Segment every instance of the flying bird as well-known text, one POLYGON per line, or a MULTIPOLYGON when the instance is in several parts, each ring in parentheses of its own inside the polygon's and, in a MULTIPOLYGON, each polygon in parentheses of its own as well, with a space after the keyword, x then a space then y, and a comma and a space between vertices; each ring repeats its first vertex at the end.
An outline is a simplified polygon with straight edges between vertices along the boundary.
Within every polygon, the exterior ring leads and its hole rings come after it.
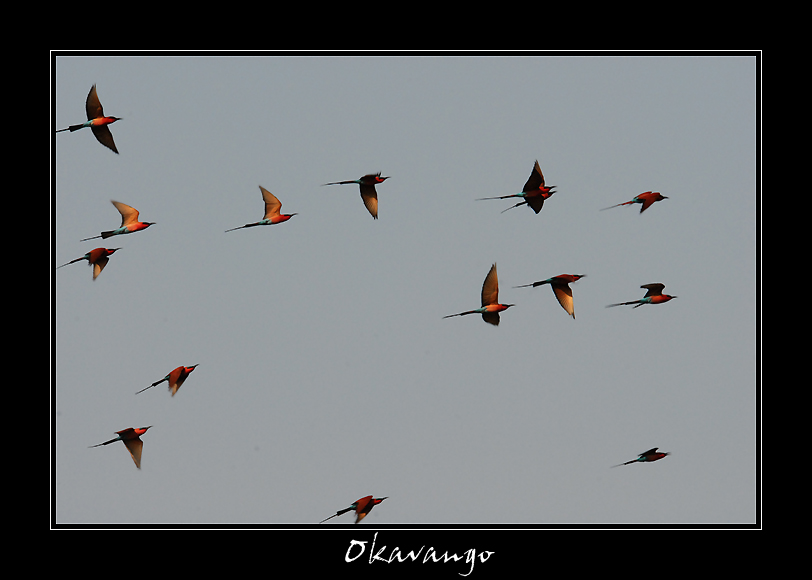
POLYGON ((632 464, 632 463, 645 462, 651 462, 656 461, 665 457, 671 453, 669 452, 658 452, 656 447, 642 453, 635 459, 619 464, 612 466, 613 467, 632 464))
POLYGON ((572 292, 569 284, 575 282, 587 275, 579 275, 563 274, 548 279, 520 286, 516 286, 516 288, 525 287, 535 287, 549 283, 558 301, 567 313, 575 319, 572 292))
POLYGON ((481 294, 481 307, 477 309, 445 316, 443 318, 468 315, 469 314, 480 313, 484 321, 495 326, 499 325, 500 319, 499 313, 514 305, 512 304, 500 304, 498 301, 498 281, 496 263, 494 263, 488 273, 484 281, 481 294))
POLYGON ((265 205, 265 213, 263 219, 257 222, 247 224, 226 230, 226 232, 232 231, 238 229, 246 228, 263 225, 273 225, 287 221, 293 216, 298 214, 282 214, 280 210, 282 205, 278 198, 261 186, 259 186, 265 205))
POLYGON ((91 448, 110 444, 121 440, 125 445, 130 453, 133 460, 137 468, 141 469, 141 459, 143 443, 140 438, 151 426, 139 428, 129 428, 116 432, 118 437, 96 445, 90 446, 91 448))
POLYGON ((374 219, 378 219, 378 200, 375 185, 382 183, 390 177, 381 177, 381 171, 376 174, 368 174, 356 180, 343 181, 327 183, 322 185, 349 184, 356 184, 360 185, 360 194, 365 206, 374 219))
POLYGON ((516 197, 523 198, 523 201, 502 211, 502 213, 519 206, 526 204, 537 214, 541 211, 544 201, 555 193, 553 190, 555 186, 546 187, 544 177, 537 159, 530 176, 524 186, 521 193, 502 196, 483 198, 477 200, 506 199, 516 197))
POLYGON ((90 90, 86 100, 86 107, 87 121, 81 124, 72 125, 66 128, 55 131, 58 132, 68 131, 72 132, 89 126, 94 135, 99 142, 110 149, 117 154, 119 153, 114 142, 112 134, 108 126, 121 118, 104 115, 102 106, 97 95, 95 83, 90 90))
POLYGON ((643 205, 641 205, 640 213, 644 212, 647 209, 654 203, 669 198, 662 195, 658 192, 648 191, 635 196, 632 200, 605 208, 604 207, 601 211, 611 208, 638 203, 643 205))
POLYGON ((138 220, 139 216, 139 211, 130 206, 120 202, 111 200, 111 202, 116 208, 122 216, 121 226, 117 229, 108 231, 103 231, 100 235, 86 238, 79 241, 85 241, 100 238, 105 239, 112 236, 133 233, 143 230, 154 224, 154 222, 142 222, 138 220))
POLYGON ((83 256, 57 267, 58 269, 67 265, 75 263, 82 260, 87 260, 89 265, 93 266, 93 281, 97 278, 109 261, 108 257, 121 248, 115 248, 109 249, 100 247, 92 250, 83 256))
POLYGON ((356 514, 356 519, 355 523, 357 524, 368 515, 375 505, 379 504, 388 497, 374 498, 371 494, 358 500, 346 508, 338 511, 333 515, 319 523, 323 523, 334 517, 341 515, 349 511, 354 510, 356 514))
POLYGON ((165 381, 168 381, 168 388, 172 396, 174 396, 193 370, 200 365, 196 364, 191 366, 180 366, 171 371, 171 372, 162 379, 135 393, 138 394, 148 389, 158 385, 165 381))
POLYGON ((659 304, 667 302, 674 298, 678 297, 661 293, 665 286, 665 285, 661 283, 642 284, 641 288, 648 290, 644 297, 638 300, 620 303, 610 304, 606 307, 612 307, 624 305, 635 305, 634 309, 645 304, 659 304))

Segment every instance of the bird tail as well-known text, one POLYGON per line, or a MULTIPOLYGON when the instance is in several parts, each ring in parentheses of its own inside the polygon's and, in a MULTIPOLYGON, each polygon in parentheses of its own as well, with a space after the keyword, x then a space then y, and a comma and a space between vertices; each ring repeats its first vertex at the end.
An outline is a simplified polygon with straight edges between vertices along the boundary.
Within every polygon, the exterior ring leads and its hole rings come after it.
POLYGON ((120 437, 118 437, 96 445, 89 446, 89 448, 90 448, 107 445, 120 440, 120 437))
POLYGON ((58 269, 67 265, 69 265, 85 259, 84 257, 80 257, 80 258, 75 259, 59 266, 56 268, 58 269))
POLYGON ((627 302, 611 304, 610 304, 605 307, 612 307, 619 306, 636 304, 635 308, 636 307, 639 306, 643 304, 638 301, 630 301, 632 302, 627 302))
POLYGON ((526 201, 522 201, 506 209, 499 213, 504 213, 509 210, 512 209, 513 209, 522 205, 528 204, 528 202, 526 201))
POLYGON ((80 240, 81 241, 86 241, 94 239, 101 238, 104 236, 100 235, 99 236, 95 236, 87 238, 80 240))
POLYGON ((470 314, 476 313, 479 311, 473 310, 471 311, 467 311, 455 314, 445 316, 442 318, 446 318, 458 316, 462 316, 470 314))
POLYGON ((634 203, 634 201, 628 201, 630 202, 626 202, 607 207, 601 209, 601 211, 617 207, 627 205, 634 203))
POLYGON ((140 390, 134 394, 138 394, 148 389, 158 385, 167 380, 166 378, 156 382, 145 388, 140 390))
POLYGON ((68 131, 73 132, 80 129, 84 127, 84 125, 83 124, 80 124, 76 125, 72 125, 63 129, 56 130, 56 132, 61 132, 68 131))
POLYGON ((520 195, 518 194, 510 194, 512 195, 498 196, 494 197, 478 198, 476 199, 477 201, 482 200, 504 199, 505 199, 513 197, 520 197, 520 195))
POLYGON ((333 182, 322 184, 325 185, 344 184, 352 184, 357 183, 354 181, 341 181, 337 182, 333 182))

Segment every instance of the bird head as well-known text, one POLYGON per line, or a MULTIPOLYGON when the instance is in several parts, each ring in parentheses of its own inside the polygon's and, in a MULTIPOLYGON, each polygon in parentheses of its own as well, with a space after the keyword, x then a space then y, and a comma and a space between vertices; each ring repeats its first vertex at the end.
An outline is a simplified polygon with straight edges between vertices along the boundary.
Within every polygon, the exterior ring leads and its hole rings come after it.
POLYGON ((376 182, 379 183, 381 183, 387 179, 391 178, 388 176, 381 177, 380 174, 376 177, 376 182))
POLYGON ((122 248, 107 248, 106 251, 108 256, 111 255, 117 251, 121 249, 122 248))

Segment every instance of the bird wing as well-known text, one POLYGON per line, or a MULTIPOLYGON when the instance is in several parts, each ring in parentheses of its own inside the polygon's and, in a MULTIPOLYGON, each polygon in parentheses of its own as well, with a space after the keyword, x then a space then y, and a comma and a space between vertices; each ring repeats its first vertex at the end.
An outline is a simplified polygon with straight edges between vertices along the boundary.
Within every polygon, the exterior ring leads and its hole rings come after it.
POLYGON ((268 219, 272 217, 280 214, 281 206, 281 202, 270 192, 261 186, 259 186, 265 203, 265 212, 264 219, 268 219))
POLYGON ((484 321, 495 326, 498 326, 500 322, 500 316, 498 312, 485 312, 481 314, 484 321))
POLYGON ((360 193, 365 206, 374 219, 378 219, 378 202, 377 193, 374 185, 369 185, 361 183, 360 188, 360 193))
POLYGON ((88 120, 104 117, 103 109, 96 92, 96 86, 94 83, 88 94, 86 101, 86 112, 88 120))
POLYGON ((532 208, 537 215, 540 212, 543 206, 545 199, 543 196, 539 195, 539 196, 526 197, 525 199, 528 206, 532 208))
POLYGON ((651 191, 643 193, 636 197, 642 201, 640 212, 641 213, 647 209, 656 201, 655 197, 651 191))
POLYGON ((97 278, 107 264, 110 258, 103 256, 95 260, 93 264, 93 281, 97 278))
POLYGON ((133 438, 127 439, 122 440, 130 453, 132 458, 136 466, 139 470, 141 467, 141 459, 143 443, 137 436, 133 438))
POLYGON ((536 159, 533 170, 531 174, 523 188, 522 192, 527 192, 537 190, 545 184, 544 177, 539 164, 536 159))
POLYGON ((638 455, 641 457, 643 457, 651 454, 656 453, 658 448, 655 447, 640 454, 638 455))
POLYGON ((111 132, 106 125, 98 126, 93 126, 92 124, 91 129, 94 135, 99 142, 113 151, 118 154, 119 153, 116 146, 111 132))
POLYGON ((572 290, 567 283, 558 283, 554 282, 551 286, 556 297, 561 305, 569 315, 575 318, 572 294, 572 290))
POLYGON ((654 296, 661 295, 665 285, 661 283, 652 283, 650 284, 645 284, 640 287, 648 290, 644 297, 654 296))
POLYGON ((111 202, 121 214, 122 218, 121 227, 133 224, 138 223, 139 211, 132 207, 123 203, 116 201, 111 201, 111 202))
POLYGON ((498 294, 499 290, 496 264, 495 262, 492 266, 483 283, 481 295, 481 306, 487 306, 491 304, 498 304, 498 294))

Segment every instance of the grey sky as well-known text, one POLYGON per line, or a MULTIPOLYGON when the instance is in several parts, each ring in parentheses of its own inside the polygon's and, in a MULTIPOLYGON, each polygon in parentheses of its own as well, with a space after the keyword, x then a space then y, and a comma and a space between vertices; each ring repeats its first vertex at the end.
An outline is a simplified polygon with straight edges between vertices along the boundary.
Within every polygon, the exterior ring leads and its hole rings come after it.
POLYGON ((123 118, 111 126, 120 156, 102 147, 88 130, 55 134, 55 267, 100 246, 121 247, 96 282, 84 262, 55 271, 56 371, 56 523, 315 523, 364 495, 389 496, 362 524, 750 523, 756 519, 756 279, 756 60, 752 57, 201 57, 57 57, 53 130, 85 121, 84 100, 94 82, 106 114, 123 118), (473 316, 442 320, 443 316, 479 306, 481 283, 493 262, 498 264, 501 302, 515 303, 496 328, 473 316), (555 193, 537 216, 525 206, 501 213, 515 201, 475 199, 519 192, 537 159, 555 193), (79 243, 81 239, 120 225, 111 198, 135 206, 154 226, 137 234, 79 243), (563 273, 588 275, 573 286, 576 321, 563 312, 549 287, 512 288, 563 273), (378 188, 380 220, 371 219, 355 186, 320 186, 380 171, 392 177, 378 188), (88 450, 123 428, 149 425, 139 472, 121 443, 88 450), (299 214, 284 224, 223 232, 262 217, 261 184, 281 199, 283 212, 299 214), (663 305, 606 309, 607 304, 640 298, 649 282, 661 282, 679 298, 663 305), (178 366, 200 364, 174 398, 162 386, 134 395, 178 366), (598 211, 651 189, 669 196, 640 215, 638 205, 598 211), (655 446, 673 454, 657 463, 609 468, 655 446))

